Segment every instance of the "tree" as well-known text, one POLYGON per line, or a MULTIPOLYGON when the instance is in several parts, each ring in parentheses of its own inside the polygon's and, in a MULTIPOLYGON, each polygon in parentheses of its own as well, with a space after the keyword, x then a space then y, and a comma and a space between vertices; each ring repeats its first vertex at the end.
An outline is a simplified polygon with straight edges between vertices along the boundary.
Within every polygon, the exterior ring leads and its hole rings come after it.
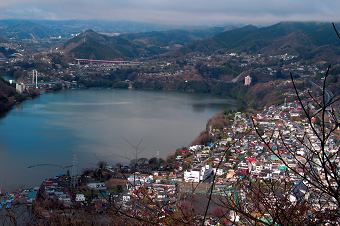
POLYGON ((152 165, 158 164, 158 161, 157 157, 154 157, 149 159, 149 164, 152 165))
POLYGON ((225 214, 222 207, 215 207, 212 211, 212 213, 215 217, 220 218, 222 218, 225 214))
POLYGON ((116 163, 115 166, 119 169, 120 169, 124 166, 120 163, 116 163))
POLYGON ((17 102, 21 102, 26 99, 24 95, 18 93, 17 95, 16 93, 14 97, 17 102))
POLYGON ((87 176, 88 175, 92 172, 93 172, 93 168, 86 168, 82 169, 82 174, 87 176))
POLYGON ((101 162, 100 160, 97 164, 98 168, 102 170, 105 169, 106 166, 108 165, 107 162, 101 160, 101 162))
POLYGON ((161 164, 165 163, 165 160, 163 158, 159 158, 158 160, 160 165, 161 164))
POLYGON ((47 196, 45 186, 44 184, 41 184, 38 191, 36 195, 36 200, 41 201, 43 201, 47 199, 47 196))
POLYGON ((144 165, 148 164, 149 160, 146 158, 139 158, 138 161, 139 166, 140 165, 144 165))
POLYGON ((276 79, 284 78, 284 76, 282 74, 281 70, 278 70, 275 75, 276 79))
POLYGON ((137 169, 138 167, 138 159, 131 159, 129 165, 132 169, 137 169))
POLYGON ((123 191, 123 187, 121 185, 117 185, 116 187, 116 191, 119 193, 123 191))
POLYGON ((251 83, 254 84, 258 83, 258 79, 256 75, 253 73, 251 73, 250 76, 252 79, 251 78, 251 83))
POLYGON ((102 169, 98 169, 97 172, 97 178, 99 178, 100 182, 103 176, 102 169))

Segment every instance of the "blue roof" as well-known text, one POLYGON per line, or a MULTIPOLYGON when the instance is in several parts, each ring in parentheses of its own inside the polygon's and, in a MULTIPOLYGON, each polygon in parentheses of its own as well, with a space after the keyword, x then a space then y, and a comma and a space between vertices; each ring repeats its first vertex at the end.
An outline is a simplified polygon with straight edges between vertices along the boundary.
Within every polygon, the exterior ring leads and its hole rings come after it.
POLYGON ((31 198, 34 199, 36 198, 36 192, 30 192, 29 194, 28 192, 28 197, 26 198, 31 199, 31 198))

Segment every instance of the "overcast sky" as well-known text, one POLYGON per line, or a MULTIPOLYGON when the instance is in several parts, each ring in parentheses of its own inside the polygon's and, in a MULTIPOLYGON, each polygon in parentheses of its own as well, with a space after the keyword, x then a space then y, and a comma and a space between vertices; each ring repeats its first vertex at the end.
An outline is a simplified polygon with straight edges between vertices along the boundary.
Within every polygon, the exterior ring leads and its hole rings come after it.
POLYGON ((340 22, 340 0, 234 0, 0 0, 0 19, 40 19, 57 20, 80 19, 101 19, 113 21, 119 21, 119 20, 179 25, 216 25, 229 23, 260 24, 273 24, 282 21, 319 21, 340 22))

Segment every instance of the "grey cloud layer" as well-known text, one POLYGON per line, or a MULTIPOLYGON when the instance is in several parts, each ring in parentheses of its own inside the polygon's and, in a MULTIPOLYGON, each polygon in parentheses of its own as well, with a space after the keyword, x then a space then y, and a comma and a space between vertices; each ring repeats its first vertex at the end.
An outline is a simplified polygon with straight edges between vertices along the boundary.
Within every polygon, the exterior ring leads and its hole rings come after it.
POLYGON ((28 2, 27 0, 13 0, 0 3, 0 19, 12 18, 27 19, 94 19, 117 20, 128 20, 144 22, 150 22, 174 24, 203 24, 232 22, 253 23, 271 23, 286 20, 299 20, 336 21, 340 21, 340 1, 328 0, 324 1, 314 0, 238 0, 150 0, 90 0, 75 0, 71 1, 61 0, 32 0, 28 2))

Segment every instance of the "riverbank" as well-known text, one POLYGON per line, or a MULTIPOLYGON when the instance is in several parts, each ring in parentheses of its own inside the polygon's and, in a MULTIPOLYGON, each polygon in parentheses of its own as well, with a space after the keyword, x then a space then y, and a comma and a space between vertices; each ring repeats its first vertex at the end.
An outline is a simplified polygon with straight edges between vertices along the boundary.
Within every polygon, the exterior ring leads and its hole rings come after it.
POLYGON ((15 83, 11 84, 0 76, 0 115, 3 115, 12 109, 13 106, 26 100, 34 98, 40 95, 40 91, 36 89, 31 88, 26 90, 23 94, 17 93, 15 86, 15 83))

